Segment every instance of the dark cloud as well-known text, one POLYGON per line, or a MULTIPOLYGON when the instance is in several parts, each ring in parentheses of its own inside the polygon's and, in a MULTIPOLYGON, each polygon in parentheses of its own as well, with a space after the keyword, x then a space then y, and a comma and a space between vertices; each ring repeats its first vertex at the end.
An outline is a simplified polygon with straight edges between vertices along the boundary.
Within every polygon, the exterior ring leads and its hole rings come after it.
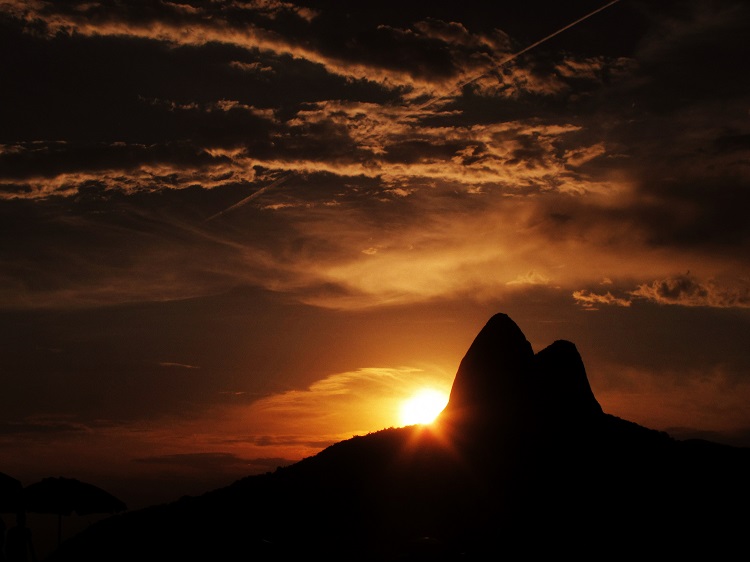
POLYGON ((239 457, 232 453, 213 452, 211 453, 197 453, 166 455, 147 457, 134 459, 135 462, 140 463, 170 466, 176 466, 193 470, 217 472, 235 472, 239 470, 247 473, 260 471, 269 471, 281 466, 285 466, 292 463, 289 459, 277 458, 253 458, 247 459, 239 457))
POLYGON ((147 37, 128 37, 123 34, 106 35, 60 34, 46 39, 30 35, 6 19, 3 26, 2 51, 15 54, 2 60, 2 69, 7 83, 19 85, 4 92, 2 143, 64 139, 68 142, 141 144, 148 145, 185 141, 221 146, 267 141, 273 124, 247 108, 271 108, 283 115, 284 108, 340 96, 367 101, 387 101, 389 94, 383 88, 360 80, 351 81, 329 74, 321 64, 288 55, 216 43, 175 47, 147 37), (253 64, 274 69, 273 81, 262 73, 245 70, 253 64), (221 102, 237 102, 235 106, 222 110, 221 102), (27 91, 25 84, 35 84, 27 91))
POLYGON ((448 160, 469 146, 473 146, 470 141, 459 142, 461 141, 436 143, 426 139, 424 140, 411 140, 400 142, 396 142, 387 146, 386 151, 385 160, 391 162, 397 162, 409 164, 421 161, 444 160, 448 160))
POLYGON ((688 273, 684 274, 642 285, 632 292, 633 296, 647 299, 662 304, 667 304, 687 306, 703 306, 721 308, 750 308, 750 278, 736 280, 733 286, 723 286, 713 281, 704 282, 688 273))
POLYGON ((750 308, 750 279, 746 277, 703 280, 688 272, 641 284, 631 291, 619 287, 615 296, 610 290, 604 293, 584 289, 572 292, 574 300, 584 308, 597 310, 600 305, 612 305, 628 307, 640 300, 645 300, 661 305, 674 305, 688 307, 703 307, 721 309, 737 309, 750 308))
POLYGON ((70 180, 73 185, 76 181, 74 174, 81 173, 88 173, 95 179, 98 172, 112 170, 113 179, 118 175, 123 179, 133 171, 143 167, 150 167, 155 170, 162 166, 167 167, 199 170, 203 168, 218 168, 229 163, 229 158, 221 155, 215 156, 193 143, 175 141, 155 145, 116 143, 84 143, 52 142, 19 143, 12 145, 6 145, 4 153, 0 155, 0 162, 3 166, 7 177, 19 181, 58 177, 67 174, 73 175, 70 180))
POLYGON ((750 85, 750 78, 743 73, 736 73, 735 61, 748 57, 750 47, 741 39, 748 29, 748 6, 744 3, 732 1, 704 2, 694 0, 683 3, 677 11, 670 2, 667 9, 656 7, 651 13, 651 28, 641 39, 636 55, 640 63, 643 75, 651 92, 647 107, 653 111, 670 113, 685 106, 704 101, 714 102, 718 95, 725 99, 744 98, 750 85))
POLYGON ((750 179, 725 174, 719 170, 715 175, 710 173, 699 180, 687 177, 672 178, 658 186, 644 186, 652 201, 636 209, 646 221, 651 232, 650 241, 657 245, 672 244, 703 248, 713 252, 719 247, 725 252, 745 252, 750 241, 750 229, 743 209, 745 201, 750 202, 750 179))
POLYGON ((333 441, 327 440, 326 441, 320 440, 312 441, 304 437, 296 436, 259 436, 253 440, 256 445, 263 447, 267 447, 283 445, 301 445, 315 449, 321 449, 333 444, 333 441))
POLYGON ((709 431, 699 428, 678 426, 680 427, 667 427, 663 430, 672 437, 679 440, 696 439, 704 440, 739 447, 748 447, 750 443, 750 428, 742 428, 736 431, 729 432, 723 431, 709 431))
POLYGON ((87 425, 68 420, 40 419, 32 420, 17 422, 12 422, 0 424, 0 435, 37 435, 42 436, 86 432, 91 431, 87 425))

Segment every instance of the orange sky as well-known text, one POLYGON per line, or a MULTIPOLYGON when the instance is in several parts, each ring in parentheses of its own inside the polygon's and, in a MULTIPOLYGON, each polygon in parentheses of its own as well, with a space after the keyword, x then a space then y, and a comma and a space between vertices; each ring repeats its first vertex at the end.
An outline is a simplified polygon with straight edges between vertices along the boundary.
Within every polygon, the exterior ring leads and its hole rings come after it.
POLYGON ((311 455, 337 440, 399 424, 398 407, 416 388, 428 385, 447 391, 464 352, 490 315, 504 311, 519 324, 536 351, 560 338, 574 341, 582 355, 593 391, 606 412, 681 437, 698 436, 750 446, 750 358, 746 342, 750 326, 748 126, 750 79, 738 62, 747 56, 748 7, 740 0, 647 2, 623 0, 506 64, 508 57, 604 4, 592 0, 495 6, 480 1, 340 4, 332 1, 163 2, 145 9, 140 3, 15 1, 0 2, 0 75, 5 76, 0 109, 0 369, 0 469, 27 483, 48 475, 78 477, 109 484, 134 505, 195 493, 311 455))

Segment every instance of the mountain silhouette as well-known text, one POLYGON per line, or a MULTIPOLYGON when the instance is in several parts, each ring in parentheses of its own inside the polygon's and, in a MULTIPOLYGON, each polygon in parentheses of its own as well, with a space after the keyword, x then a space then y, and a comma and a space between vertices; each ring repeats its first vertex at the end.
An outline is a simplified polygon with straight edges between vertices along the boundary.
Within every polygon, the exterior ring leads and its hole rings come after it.
POLYGON ((714 561, 745 551, 748 522, 750 450, 697 440, 675 440, 667 434, 604 413, 591 390, 582 360, 574 344, 561 339, 535 354, 519 327, 505 314, 495 314, 476 337, 459 366, 446 408, 432 425, 391 428, 339 442, 313 456, 267 474, 248 477, 203 495, 109 517, 63 543, 48 561, 269 560, 315 559, 392 561, 423 560, 475 560, 561 556, 602 559, 710 556, 714 561))

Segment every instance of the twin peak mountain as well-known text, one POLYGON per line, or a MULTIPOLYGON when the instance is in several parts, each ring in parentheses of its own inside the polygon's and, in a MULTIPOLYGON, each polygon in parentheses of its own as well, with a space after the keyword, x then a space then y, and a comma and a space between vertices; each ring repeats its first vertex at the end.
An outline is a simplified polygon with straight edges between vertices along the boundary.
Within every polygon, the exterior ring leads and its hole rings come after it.
POLYGON ((583 422, 604 414, 591 389, 582 360, 574 344, 565 340, 558 340, 536 354, 518 326, 506 314, 495 314, 476 337, 460 364, 452 388, 448 404, 439 421, 465 427, 468 432, 473 428, 504 429, 504 426, 531 427, 546 420, 561 422, 583 422))

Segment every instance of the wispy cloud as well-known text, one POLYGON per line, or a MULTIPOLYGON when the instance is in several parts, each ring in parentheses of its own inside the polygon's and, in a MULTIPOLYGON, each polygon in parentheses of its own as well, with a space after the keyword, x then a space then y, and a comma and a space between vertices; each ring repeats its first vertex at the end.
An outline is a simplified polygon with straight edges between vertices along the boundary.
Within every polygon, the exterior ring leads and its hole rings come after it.
POLYGON ((573 296, 574 300, 586 309, 596 310, 599 305, 614 305, 624 307, 628 307, 631 305, 631 301, 625 298, 616 297, 609 291, 604 294, 599 294, 583 290, 578 291, 574 291, 573 296))
POLYGON ((201 368, 199 366, 181 363, 173 362, 159 362, 159 366, 166 368, 171 368, 188 369, 192 370, 201 368))

